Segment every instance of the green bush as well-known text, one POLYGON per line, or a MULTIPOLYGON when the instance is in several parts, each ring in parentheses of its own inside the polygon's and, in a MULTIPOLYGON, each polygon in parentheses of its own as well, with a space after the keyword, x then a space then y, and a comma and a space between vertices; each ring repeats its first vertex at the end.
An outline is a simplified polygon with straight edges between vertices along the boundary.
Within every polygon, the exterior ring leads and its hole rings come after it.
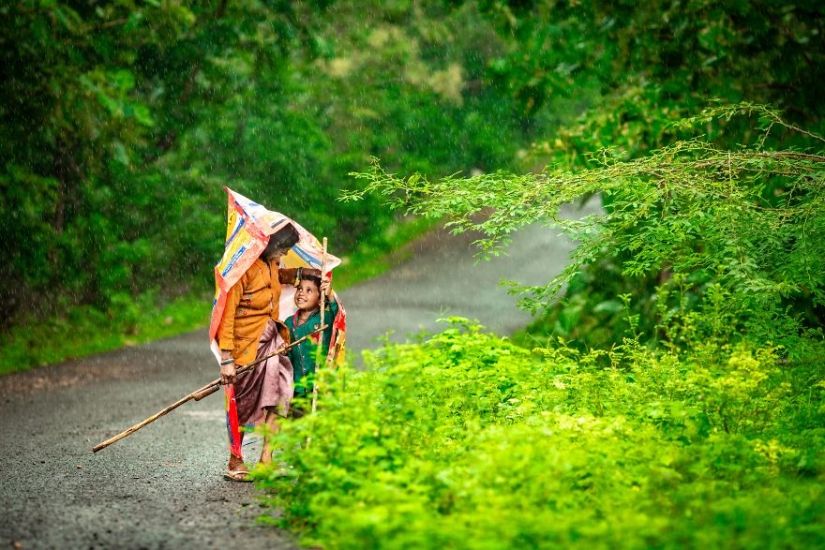
POLYGON ((654 352, 629 341, 609 352, 583 353, 559 344, 528 351, 465 320, 452 318, 450 327, 418 344, 392 344, 366 355, 367 371, 325 371, 319 413, 287 424, 276 437, 283 468, 259 468, 256 476, 269 504, 283 509, 281 523, 302 533, 304 543, 337 548, 810 548, 825 544, 825 488, 823 379, 821 370, 801 375, 784 370, 773 348, 730 347, 710 339, 702 349, 685 354, 654 352))

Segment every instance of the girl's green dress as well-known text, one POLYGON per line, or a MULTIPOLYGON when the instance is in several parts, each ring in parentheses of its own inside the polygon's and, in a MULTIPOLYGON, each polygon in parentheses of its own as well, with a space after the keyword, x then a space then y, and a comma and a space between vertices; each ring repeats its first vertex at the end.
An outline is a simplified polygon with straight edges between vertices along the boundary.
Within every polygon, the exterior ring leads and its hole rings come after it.
MULTIPOLYGON (((303 380, 306 376, 314 374, 319 340, 322 333, 318 332, 289 350, 288 356, 293 366, 293 379, 295 386, 295 396, 303 397, 312 392, 312 386, 303 380)), ((320 328, 320 310, 316 309, 303 324, 296 326, 298 318, 298 312, 285 320, 286 324, 290 332, 291 341, 294 342, 320 328)), ((324 322, 327 326, 323 333, 323 348, 321 360, 325 360, 328 352, 332 333, 332 324, 338 312, 338 305, 334 298, 325 305, 324 322)))

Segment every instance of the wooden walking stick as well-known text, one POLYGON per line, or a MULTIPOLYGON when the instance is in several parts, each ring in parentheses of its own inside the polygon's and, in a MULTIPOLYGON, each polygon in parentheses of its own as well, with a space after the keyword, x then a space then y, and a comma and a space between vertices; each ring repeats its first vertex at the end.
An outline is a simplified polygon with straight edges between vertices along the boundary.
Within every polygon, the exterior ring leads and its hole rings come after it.
MULTIPOLYGON (((319 373, 320 367, 323 362, 321 358, 323 354, 324 335, 321 331, 316 354, 315 374, 313 382, 313 388, 311 406, 311 412, 315 414, 318 393, 319 373)), ((323 282, 326 272, 327 238, 324 236, 322 245, 321 272, 321 282, 323 282)), ((326 292, 320 291, 320 324, 324 324, 325 308, 325 304, 326 292)))
MULTIPOLYGON (((97 445, 92 449, 95 453, 126 437, 191 400, 198 401, 209 395, 216 392, 222 384, 220 377, 208 384, 184 397, 150 417, 115 436, 97 445)), ((239 367, 236 372, 236 376, 240 376, 249 372, 260 363, 284 352, 303 341, 313 334, 317 332, 325 330, 328 326, 324 325, 322 327, 303 337, 287 345, 281 346, 278 350, 244 366, 239 367)))

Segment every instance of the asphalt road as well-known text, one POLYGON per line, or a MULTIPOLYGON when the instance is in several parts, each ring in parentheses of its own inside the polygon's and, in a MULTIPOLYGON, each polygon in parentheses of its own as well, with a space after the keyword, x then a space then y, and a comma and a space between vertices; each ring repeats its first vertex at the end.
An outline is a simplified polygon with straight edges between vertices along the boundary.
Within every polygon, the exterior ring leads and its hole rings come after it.
MULTIPOLYGON (((151 549, 211 548, 282 549, 298 547, 290 535, 256 520, 278 512, 261 506, 253 485, 225 481, 222 477, 227 456, 223 404, 220 394, 184 406, 94 455, 91 447, 151 415, 218 376, 216 366, 208 349, 206 329, 182 336, 0 378, 0 447, 4 461, 0 481, 0 546, 19 548, 98 548, 151 549)), ((375 346, 378 338, 389 333, 394 342, 423 330, 438 331, 437 318, 452 314, 478 320, 491 331, 505 335, 526 325, 531 318, 515 308, 516 299, 497 284, 501 279, 514 279, 529 284, 543 283, 565 266, 572 243, 546 228, 531 227, 517 234, 507 256, 476 264, 471 236, 452 237, 438 230, 413 244, 413 259, 386 274, 340 293, 348 314, 347 344, 350 357, 358 357, 363 349, 375 346)), ((244 453, 252 460, 258 451, 254 442, 244 453)))

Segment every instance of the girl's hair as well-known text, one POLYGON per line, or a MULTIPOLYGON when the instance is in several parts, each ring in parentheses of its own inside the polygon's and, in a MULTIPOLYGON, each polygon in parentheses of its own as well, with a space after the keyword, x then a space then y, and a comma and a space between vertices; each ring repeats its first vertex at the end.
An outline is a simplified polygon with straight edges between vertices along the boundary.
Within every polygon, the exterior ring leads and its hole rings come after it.
POLYGON ((301 281, 305 280, 313 282, 316 286, 320 293, 321 281, 320 277, 314 275, 310 273, 301 272, 299 279, 301 281))

